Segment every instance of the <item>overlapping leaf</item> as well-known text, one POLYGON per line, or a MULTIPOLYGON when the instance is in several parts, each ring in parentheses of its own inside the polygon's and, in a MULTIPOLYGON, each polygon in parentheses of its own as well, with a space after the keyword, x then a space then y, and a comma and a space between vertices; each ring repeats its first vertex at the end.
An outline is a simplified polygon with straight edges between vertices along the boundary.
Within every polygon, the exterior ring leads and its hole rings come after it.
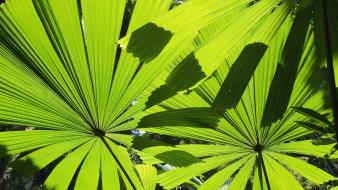
MULTIPOLYGON (((288 18, 290 11, 290 2, 286 1, 276 8, 271 15, 261 22, 256 31, 249 37, 231 53, 226 53, 225 62, 218 67, 217 72, 189 94, 178 94, 150 110, 151 114, 146 116, 139 122, 141 129, 149 132, 195 139, 199 142, 209 144, 202 146, 231 147, 232 153, 226 152, 227 148, 220 152, 210 150, 210 154, 199 152, 192 152, 190 145, 170 147, 170 151, 177 149, 186 151, 203 158, 204 163, 197 163, 161 174, 157 178, 159 183, 166 188, 171 188, 183 182, 183 181, 169 179, 169 176, 176 179, 177 172, 181 173, 185 172, 189 173, 195 171, 195 177, 204 173, 208 170, 198 171, 195 167, 208 164, 208 159, 216 158, 222 156, 229 156, 239 153, 248 153, 242 157, 218 166, 218 171, 207 180, 200 188, 204 189, 220 189, 224 184, 229 183, 231 189, 245 189, 251 174, 255 175, 252 183, 253 189, 299 189, 303 188, 294 176, 293 172, 305 177, 311 182, 318 185, 336 179, 332 175, 301 160, 288 155, 288 153, 294 153, 318 157, 328 157, 327 154, 334 144, 321 145, 313 141, 296 141, 301 137, 303 138, 314 132, 299 125, 296 121, 308 121, 308 118, 301 114, 296 113, 293 107, 301 107, 305 110, 312 110, 321 114, 327 113, 328 109, 326 98, 328 94, 327 82, 325 76, 326 72, 318 60, 318 52, 314 45, 315 37, 313 27, 310 23, 313 8, 313 1, 300 1, 294 20, 288 18), (250 59, 253 53, 244 48, 251 42, 263 42, 268 48, 261 59, 250 59), (166 118, 166 122, 160 124, 160 116, 166 118), (269 31, 277 31, 276 35, 269 36, 269 31), (237 68, 251 63, 254 64, 241 69, 237 68), (195 112, 191 111, 191 107, 199 107, 195 112), (286 70, 281 72, 281 67, 286 70), (174 110, 164 111, 169 108, 174 110), (214 143, 218 145, 208 145, 214 143)), ((145 149, 145 160, 152 160, 149 154, 154 156, 159 153, 167 150, 159 147, 145 149)), ((336 158, 336 153, 328 158, 336 158)), ((212 52, 207 59, 212 59, 212 52)), ((259 52, 259 48, 254 49, 259 52)))

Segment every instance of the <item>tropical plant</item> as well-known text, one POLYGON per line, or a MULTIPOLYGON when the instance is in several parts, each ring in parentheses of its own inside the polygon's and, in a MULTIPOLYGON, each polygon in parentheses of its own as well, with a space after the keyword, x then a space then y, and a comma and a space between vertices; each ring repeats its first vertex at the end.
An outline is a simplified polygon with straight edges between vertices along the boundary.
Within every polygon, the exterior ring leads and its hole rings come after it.
MULTIPOLYGON (((321 39, 322 32, 317 24, 323 15, 315 8, 315 30, 310 26, 313 1, 305 0, 296 9, 297 15, 294 20, 288 19, 297 2, 290 0, 207 0, 190 0, 178 6, 172 6, 173 0, 137 0, 125 37, 120 40, 121 28, 125 28, 125 1, 109 0, 69 0, 62 3, 57 0, 7 0, 0 9, 0 124, 22 126, 25 130, 0 133, 0 156, 20 154, 19 158, 10 164, 17 170, 30 175, 47 166, 54 167, 44 183, 45 189, 66 189, 73 186, 77 189, 154 189, 157 181, 166 188, 173 188, 200 174, 220 166, 225 167, 203 184, 201 188, 214 189, 223 185, 225 175, 229 177, 241 168, 231 184, 232 188, 244 188, 247 180, 255 167, 254 187, 283 188, 289 186, 301 188, 284 166, 288 167, 317 184, 335 179, 331 175, 299 160, 282 153, 297 153, 322 157, 327 149, 332 148, 333 144, 317 146, 310 141, 290 142, 313 132, 297 125, 293 121, 303 121, 307 118, 300 114, 295 114, 291 107, 305 107, 321 113, 328 110, 322 98, 327 95, 326 84, 322 78, 324 70, 318 69, 324 54, 313 46, 314 40, 321 39), (145 131, 195 139, 213 144, 199 145, 158 146, 158 142, 143 138, 134 138, 129 132, 138 126, 145 131), (166 162, 180 168, 158 175, 151 164, 166 162), (127 152, 131 147, 136 148, 144 163, 134 167, 127 152)), ((336 7, 337 1, 330 1, 331 7, 336 7)), ((320 8, 322 2, 315 2, 320 8)), ((337 14, 332 8, 330 14, 337 14)))
MULTIPOLYGON (((162 163, 165 154, 168 158, 164 161, 178 168, 159 175, 155 179, 166 189, 170 189, 197 176, 204 174, 209 177, 199 189, 220 189, 230 181, 229 189, 242 189, 251 184, 253 189, 303 189, 295 177, 302 176, 312 183, 319 185, 335 180, 334 176, 298 158, 300 155, 311 156, 321 158, 338 159, 338 152, 328 155, 337 142, 331 142, 324 144, 311 138, 314 131, 308 128, 302 127, 301 122, 308 123, 311 118, 305 116, 303 112, 315 112, 322 115, 332 113, 332 107, 330 93, 330 83, 327 79, 328 71, 325 57, 321 48, 326 43, 322 29, 324 10, 322 1, 305 0, 297 4, 297 10, 289 15, 290 11, 287 1, 280 5, 266 20, 249 41, 254 42, 243 49, 239 48, 234 56, 228 56, 224 64, 219 67, 214 75, 188 94, 179 94, 150 109, 139 123, 140 129, 150 133, 156 133, 194 139, 199 143, 170 146, 162 145, 144 148, 140 154, 144 162, 150 164, 162 163), (282 25, 272 41, 261 41, 261 37, 267 34, 260 31, 265 29, 278 18, 283 18, 282 25), (192 162, 183 166, 177 155, 192 162), (298 106, 298 114, 293 108, 298 106), (293 18, 287 20, 286 14, 293 18), (182 150, 189 154, 181 154, 182 150), (248 179, 252 179, 252 183, 248 183, 248 179)), ((328 1, 331 17, 331 32, 337 29, 336 10, 338 1, 328 1)), ((321 120, 330 123, 327 118, 321 120)), ((332 50, 333 54, 338 52, 332 50)))
MULTIPOLYGON (((129 158, 127 148, 133 144, 133 136, 128 132, 136 127, 139 120, 133 119, 134 115, 179 92, 196 85, 203 79, 207 78, 223 62, 225 55, 244 42, 251 32, 270 15, 281 0, 267 0, 257 3, 252 0, 232 0, 224 2, 223 0, 191 0, 169 11, 173 0, 137 0, 127 32, 126 37, 119 41, 122 51, 118 46, 125 9, 125 1, 111 1, 69 0, 62 3, 57 0, 7 0, 0 8, 0 123, 4 125, 20 126, 25 130, 0 132, 0 156, 21 154, 11 165, 17 170, 30 175, 47 166, 52 166, 53 169, 44 183, 45 189, 65 189, 74 185, 76 189, 94 189, 98 188, 109 189, 153 189, 155 184, 151 177, 157 175, 153 167, 148 165, 139 165, 134 167, 129 158), (210 61, 209 54, 215 50, 216 60, 210 61), (224 39, 228 45, 220 44, 224 39), (194 49, 199 49, 198 53, 193 53, 194 49), (191 74, 184 75, 185 71, 191 74)), ((280 23, 278 18, 272 25, 271 33, 267 39, 271 38, 280 23)))

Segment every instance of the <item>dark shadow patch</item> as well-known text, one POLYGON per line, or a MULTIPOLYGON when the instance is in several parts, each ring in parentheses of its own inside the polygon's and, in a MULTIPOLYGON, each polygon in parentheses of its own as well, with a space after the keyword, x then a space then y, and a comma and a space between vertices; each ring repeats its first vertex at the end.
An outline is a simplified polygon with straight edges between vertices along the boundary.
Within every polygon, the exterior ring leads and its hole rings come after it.
POLYGON ((326 116, 319 113, 311 109, 302 107, 293 107, 293 108, 296 112, 301 114, 311 119, 313 119, 320 122, 325 124, 328 125, 332 125, 330 121, 328 120, 326 116))
POLYGON ((261 126, 268 126, 282 118, 287 109, 288 104, 290 100, 293 89, 297 76, 302 56, 304 55, 308 57, 311 52, 310 49, 306 50, 306 46, 310 44, 308 33, 308 27, 309 29, 311 14, 307 11, 303 11, 309 8, 307 3, 301 3, 299 9, 297 12, 284 46, 282 51, 282 55, 280 61, 277 66, 269 91, 266 103, 265 105, 261 122, 261 126))
POLYGON ((7 151, 5 147, 0 145, 0 175, 1 177, 4 176, 4 173, 6 170, 10 160, 10 156, 7 153, 7 151))
POLYGON ((168 146, 173 147, 172 145, 165 143, 161 141, 145 137, 140 137, 134 137, 133 139, 133 143, 132 148, 139 150, 142 150, 150 147, 161 146, 168 146))
MULTIPOLYGON (((8 151, 6 147, 2 145, 0 145, 0 174, 1 178, 0 183, 0 189, 23 189, 32 188, 37 185, 34 182, 34 173, 31 174, 33 175, 23 175, 15 169, 14 170, 10 167, 12 167, 11 163, 16 159, 16 156, 8 154, 8 151)), ((37 167, 30 161, 30 163, 23 163, 28 166, 29 165, 33 172, 34 171, 38 171, 37 167)))
POLYGON ((149 107, 161 102, 166 99, 174 96, 177 92, 185 90, 194 85, 206 76, 201 67, 198 61, 195 57, 194 53, 190 53, 189 55, 178 64, 168 77, 165 84, 160 87, 154 91, 148 99, 146 106, 149 107))
POLYGON ((23 175, 33 177, 40 169, 34 165, 34 164, 31 159, 22 160, 18 159, 11 163, 10 165, 19 173, 23 175))
POLYGON ((323 139, 314 140, 313 139, 312 144, 317 145, 329 145, 337 142, 336 141, 336 140, 332 138, 321 138, 323 139))
POLYGON ((217 126, 222 116, 215 112, 209 107, 201 107, 199 108, 186 108, 174 110, 171 110, 159 112, 145 116, 139 123, 139 128, 157 127, 166 126, 189 126, 197 128, 203 126, 201 127, 213 128, 217 126))
POLYGON ((169 151, 158 154, 154 156, 156 158, 166 163, 176 167, 186 167, 193 164, 198 163, 203 161, 200 159, 184 151, 178 150, 171 150, 173 151, 169 151))
POLYGON ((173 33, 162 28, 153 23, 148 23, 133 32, 130 37, 127 47, 127 51, 128 53, 132 53, 134 56, 139 58, 140 62, 147 61, 148 61, 154 58, 159 55, 164 48, 172 37, 173 33))
POLYGON ((177 94, 176 93, 176 92, 167 87, 168 86, 162 85, 154 91, 152 93, 150 97, 149 96, 147 103, 146 101, 146 106, 147 108, 152 107, 152 106, 157 104, 177 94))
POLYGON ((213 106, 215 110, 221 113, 224 113, 226 109, 231 108, 236 106, 240 100, 258 65, 267 50, 268 46, 262 43, 255 43, 247 45, 243 50, 237 59, 233 64, 217 95, 213 106))
POLYGON ((308 122, 298 121, 294 121, 301 126, 318 133, 323 134, 330 133, 331 131, 330 132, 330 127, 325 126, 325 127, 318 125, 314 124, 314 122, 308 122))

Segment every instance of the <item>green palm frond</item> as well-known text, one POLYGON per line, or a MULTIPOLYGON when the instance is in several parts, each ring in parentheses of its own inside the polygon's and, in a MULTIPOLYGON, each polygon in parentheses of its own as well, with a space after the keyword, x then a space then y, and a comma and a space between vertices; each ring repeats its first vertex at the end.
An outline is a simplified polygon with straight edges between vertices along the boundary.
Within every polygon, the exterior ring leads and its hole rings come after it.
POLYGON ((49 165, 55 166, 43 185, 48 189, 66 189, 75 178, 75 189, 97 189, 100 183, 103 189, 153 189, 155 183, 147 179, 156 176, 153 168, 147 165, 134 167, 128 155, 128 149, 134 141, 129 131, 136 127, 139 119, 133 119, 134 115, 169 97, 167 94, 158 94, 154 100, 151 92, 170 81, 169 90, 175 93, 190 87, 211 74, 221 62, 221 59, 209 68, 207 62, 189 63, 202 68, 203 75, 192 77, 190 82, 176 79, 186 68, 188 61, 195 50, 200 48, 202 52, 195 55, 199 60, 217 45, 218 38, 226 36, 242 26, 240 36, 233 36, 232 48, 242 42, 247 32, 252 30, 281 0, 267 1, 253 5, 252 0, 210 1, 192 0, 169 11, 173 0, 137 0, 125 37, 120 39, 124 29, 125 1, 115 0, 110 1, 70 0, 61 3, 57 0, 7 0, 0 8, 0 124, 30 127, 25 130, 0 132, 0 156, 24 153, 12 164, 17 170, 31 175, 49 165), (247 13, 245 18, 238 17, 243 10, 247 13), (244 27, 247 18, 251 18, 250 25, 244 27), (235 23, 233 29, 229 28, 230 23, 235 23), (226 28, 226 33, 216 34, 226 28), (218 30, 207 30, 216 26, 218 30), (256 16, 255 11, 261 11, 256 16), (170 85, 178 81, 176 85, 170 85), (181 66, 174 70, 177 65, 181 66))
MULTIPOLYGON (((282 4, 261 24, 262 28, 257 27, 257 31, 270 31, 272 25, 278 28, 277 35, 271 40, 262 40, 262 36, 269 32, 253 34, 247 41, 255 42, 238 49, 234 54, 226 54, 226 61, 218 67, 217 72, 188 94, 178 94, 154 107, 140 120, 139 124, 141 129, 148 132, 193 139, 202 144, 190 145, 178 145, 174 147, 161 146, 142 150, 141 158, 147 163, 162 163, 155 156, 167 151, 183 150, 197 157, 201 158, 202 162, 183 167, 161 174, 156 179, 165 189, 170 189, 196 176, 212 171, 216 172, 204 182, 200 189, 219 189, 230 180, 229 189, 244 189, 251 178, 253 189, 303 189, 294 174, 302 176, 312 183, 318 185, 337 179, 334 176, 294 156, 294 154, 326 158, 328 153, 335 146, 334 142, 322 145, 313 140, 306 140, 314 131, 304 127, 297 122, 308 122, 309 118, 303 114, 295 111, 294 107, 302 107, 302 111, 315 112, 321 115, 331 112, 331 105, 326 101, 329 93, 325 64, 320 57, 318 48, 315 44, 317 34, 311 21, 312 17, 312 11, 319 11, 312 0, 301 1, 297 9, 294 19, 285 18, 278 25, 273 15, 285 14, 284 18, 289 15, 290 11, 287 6, 282 4)), ((334 153, 328 158, 333 159, 338 158, 338 153, 334 153)))

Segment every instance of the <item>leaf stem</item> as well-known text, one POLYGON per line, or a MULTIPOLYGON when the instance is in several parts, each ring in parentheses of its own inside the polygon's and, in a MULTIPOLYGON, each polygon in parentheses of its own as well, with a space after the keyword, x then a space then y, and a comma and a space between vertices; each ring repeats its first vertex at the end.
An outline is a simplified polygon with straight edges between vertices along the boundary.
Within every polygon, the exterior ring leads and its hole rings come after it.
POLYGON ((268 190, 271 190, 271 188, 268 177, 266 169, 263 158, 262 153, 260 150, 258 153, 259 158, 261 161, 264 175, 268 190))

